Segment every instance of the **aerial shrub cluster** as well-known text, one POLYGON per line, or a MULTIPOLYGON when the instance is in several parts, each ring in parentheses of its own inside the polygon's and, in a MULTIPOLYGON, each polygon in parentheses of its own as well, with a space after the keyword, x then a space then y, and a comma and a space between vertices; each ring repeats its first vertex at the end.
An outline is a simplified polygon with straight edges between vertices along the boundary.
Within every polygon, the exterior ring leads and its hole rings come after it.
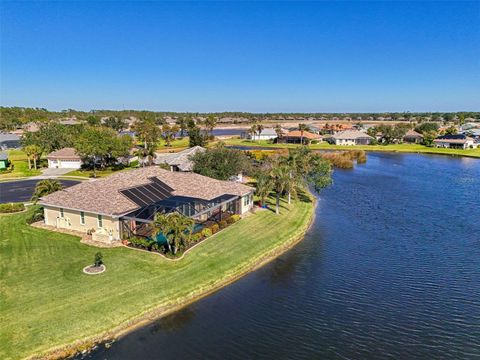
POLYGON ((26 208, 25 207, 23 203, 7 203, 3 204, 0 204, 0 213, 13 213, 22 211, 26 208))

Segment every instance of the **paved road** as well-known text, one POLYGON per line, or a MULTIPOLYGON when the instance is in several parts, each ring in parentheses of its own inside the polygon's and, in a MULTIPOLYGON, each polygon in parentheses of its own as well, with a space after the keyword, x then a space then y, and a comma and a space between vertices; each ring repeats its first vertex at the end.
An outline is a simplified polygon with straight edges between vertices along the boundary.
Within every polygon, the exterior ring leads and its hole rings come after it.
MULTIPOLYGON (((19 181, 5 182, 0 182, 0 203, 17 202, 24 202, 29 201, 34 191, 36 184, 39 180, 23 180, 19 181)), ((60 180, 64 187, 69 187, 78 183, 80 181, 68 180, 60 180)))

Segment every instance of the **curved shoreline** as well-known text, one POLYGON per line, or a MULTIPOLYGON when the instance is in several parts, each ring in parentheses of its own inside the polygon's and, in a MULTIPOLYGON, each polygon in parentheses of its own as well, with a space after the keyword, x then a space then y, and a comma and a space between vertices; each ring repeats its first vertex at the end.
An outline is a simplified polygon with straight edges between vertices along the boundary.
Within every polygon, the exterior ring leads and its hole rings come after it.
POLYGON ((109 330, 69 344, 57 347, 44 351, 40 354, 34 354, 25 359, 46 359, 51 360, 68 358, 77 355, 81 352, 87 352, 97 345, 114 340, 150 323, 177 311, 221 289, 238 280, 248 274, 260 268, 292 248, 302 240, 314 221, 317 204, 317 200, 315 196, 309 194, 312 204, 308 217, 303 225, 299 227, 298 232, 293 235, 283 243, 269 250, 253 259, 239 269, 233 274, 220 279, 211 284, 208 288, 190 294, 179 302, 165 305, 153 305, 152 308, 136 316, 109 330))

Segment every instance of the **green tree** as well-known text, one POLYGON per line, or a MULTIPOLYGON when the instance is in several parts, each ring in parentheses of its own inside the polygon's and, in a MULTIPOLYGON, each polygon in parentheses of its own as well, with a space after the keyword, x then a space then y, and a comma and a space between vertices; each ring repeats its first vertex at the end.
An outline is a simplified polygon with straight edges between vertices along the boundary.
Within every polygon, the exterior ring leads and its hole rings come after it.
POLYGON ((210 134, 210 136, 213 136, 213 131, 217 124, 218 119, 217 118, 214 114, 209 114, 205 120, 204 124, 207 130, 210 134))
POLYGON ((451 126, 446 129, 445 130, 445 134, 450 135, 454 135, 458 133, 458 129, 454 126, 451 126))
POLYGON ((175 139, 176 132, 177 134, 180 128, 176 125, 170 126, 172 125, 166 124, 162 126, 162 137, 166 143, 166 146, 169 147, 171 146, 171 142, 175 139))
POLYGON ((161 233, 167 238, 169 251, 175 254, 180 247, 187 248, 195 222, 194 220, 177 212, 172 212, 165 214, 157 213, 153 225, 153 231, 154 237, 161 233))
POLYGON ((262 207, 265 203, 266 199, 269 195, 273 189, 273 183, 271 178, 268 173, 266 173, 262 171, 257 174, 256 179, 256 188, 255 193, 259 196, 262 207))
POLYGON ((243 151, 230 149, 223 146, 219 146, 202 152, 198 152, 191 158, 193 162, 193 171, 202 175, 221 180, 226 180, 235 175, 242 173, 247 173, 251 171, 251 163, 249 158, 243 151))
POLYGON ((37 145, 33 144, 25 147, 23 149, 27 156, 29 169, 31 169, 31 159, 33 159, 34 164, 34 168, 36 171, 37 167, 37 161, 40 157, 42 152, 42 149, 37 145))
POLYGON ((202 133, 200 128, 193 123, 193 126, 189 126, 188 132, 189 138, 189 146, 192 147, 197 146, 201 146, 203 147, 207 145, 207 137, 203 134, 202 133))
POLYGON ((183 116, 181 116, 176 119, 176 125, 179 127, 180 131, 180 136, 183 138, 188 127, 188 118, 183 116))
POLYGON ((298 128, 301 133, 301 144, 303 144, 303 142, 304 132, 308 130, 308 126, 305 124, 302 123, 298 125, 298 128))
POLYGON ((290 173, 290 168, 283 164, 279 163, 272 167, 269 175, 272 183, 273 184, 273 188, 276 194, 276 215, 280 214, 280 198, 286 189, 290 189, 292 186, 292 179, 290 173))
POLYGON ((35 188, 34 193, 31 199, 34 203, 37 203, 40 198, 52 193, 63 189, 63 185, 58 181, 57 180, 45 179, 46 180, 42 180, 37 183, 35 188))
POLYGON ((90 126, 99 126, 101 123, 101 121, 99 117, 94 115, 91 115, 86 118, 87 125, 88 124, 90 126))
POLYGON ((116 131, 118 132, 122 131, 125 127, 126 124, 125 124, 124 120, 114 116, 111 116, 104 120, 104 125, 107 127, 111 128, 116 131))
POLYGON ((255 136, 257 132, 257 124, 252 124, 249 130, 249 132, 252 138, 252 140, 255 140, 255 136))
POLYGON ((143 120, 138 122, 134 125, 134 129, 137 133, 138 139, 142 142, 143 146, 143 151, 140 157, 144 160, 142 162, 143 166, 150 163, 154 152, 157 146, 159 140, 161 136, 161 131, 157 124, 153 121, 148 119, 143 120))

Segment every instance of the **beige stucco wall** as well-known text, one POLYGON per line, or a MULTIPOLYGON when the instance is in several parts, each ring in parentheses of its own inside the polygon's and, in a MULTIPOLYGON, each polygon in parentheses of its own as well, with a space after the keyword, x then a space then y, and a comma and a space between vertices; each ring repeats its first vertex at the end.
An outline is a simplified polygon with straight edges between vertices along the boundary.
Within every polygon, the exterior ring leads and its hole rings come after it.
POLYGON ((253 193, 250 194, 245 196, 243 196, 240 200, 240 214, 244 214, 250 210, 253 206, 253 193), (245 205, 245 198, 247 198, 247 197, 251 198, 248 200, 250 200, 248 205, 245 205))
POLYGON ((85 224, 80 224, 80 211, 65 209, 63 220, 60 215, 60 208, 45 206, 44 209, 45 223, 48 225, 60 228, 68 229, 86 233, 90 229, 94 229, 96 234, 101 234, 108 238, 111 234, 112 240, 119 240, 121 237, 119 220, 117 219, 102 215, 102 228, 98 228, 97 214, 85 212, 85 224))

